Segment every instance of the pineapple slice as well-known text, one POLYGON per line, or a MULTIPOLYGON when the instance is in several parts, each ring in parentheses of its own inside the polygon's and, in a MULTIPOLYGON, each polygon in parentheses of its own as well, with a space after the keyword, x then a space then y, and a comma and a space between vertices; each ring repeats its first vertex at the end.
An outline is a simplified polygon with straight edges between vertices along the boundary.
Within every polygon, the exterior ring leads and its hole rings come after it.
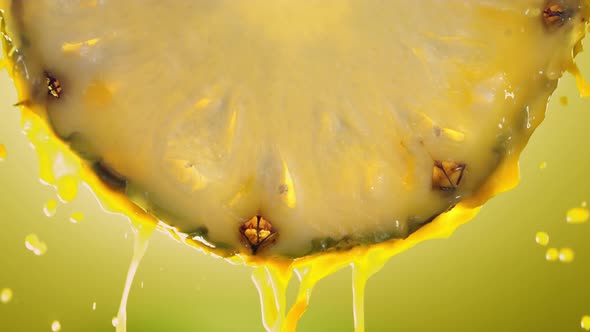
POLYGON ((9 56, 20 84, 21 105, 41 110, 57 136, 72 147, 114 192, 121 192, 150 214, 183 233, 225 254, 295 257, 406 237, 462 201, 476 196, 490 198, 493 175, 502 163, 516 158, 544 116, 547 101, 563 71, 573 65, 572 53, 578 52, 588 14, 588 3, 583 0, 364 1, 352 0, 266 0, 90 1, 3 1, 9 56))

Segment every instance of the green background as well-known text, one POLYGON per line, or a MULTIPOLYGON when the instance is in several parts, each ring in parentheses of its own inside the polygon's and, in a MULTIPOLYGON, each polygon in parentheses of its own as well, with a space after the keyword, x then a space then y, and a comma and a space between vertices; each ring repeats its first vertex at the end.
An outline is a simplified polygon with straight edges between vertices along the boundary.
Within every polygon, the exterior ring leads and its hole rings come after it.
MULTIPOLYGON (((570 225, 565 222, 566 211, 590 199, 590 152, 589 148, 590 100, 580 100, 571 75, 566 75, 552 99, 547 119, 533 136, 521 159, 522 181, 516 189, 492 199, 474 220, 458 229, 450 239, 425 242, 391 260, 384 269, 369 281, 366 293, 367 331, 581 331, 580 322, 582 316, 590 313, 590 224, 570 225), (544 230, 551 236, 550 247, 571 247, 577 255, 571 264, 545 261, 545 248, 535 243, 535 233, 544 230), (558 103, 560 96, 569 97, 569 106, 558 103), (539 168, 542 161, 547 163, 546 169, 539 168)), ((55 217, 49 218, 42 213, 43 202, 56 197, 54 189, 39 183, 36 156, 21 132, 19 111, 11 105, 17 100, 6 74, 2 73, 0 80, 0 141, 8 150, 7 160, 0 162, 0 288, 9 287, 15 292, 12 302, 0 305, 0 332, 50 331, 52 320, 60 320, 63 331, 112 331, 111 319, 116 314, 133 246, 131 227, 124 217, 103 212, 90 192, 84 188, 73 203, 59 206, 55 217), (24 248, 24 237, 35 232, 48 246, 47 254, 37 257, 24 248), (81 211, 87 216, 83 222, 74 225, 67 220, 73 211, 81 211)), ((263 331, 257 292, 250 278, 251 268, 232 265, 189 248, 158 232, 153 236, 132 288, 128 306, 128 331, 263 331)), ((346 269, 320 282, 314 292, 309 309, 300 322, 299 331, 353 331, 350 270, 346 269)), ((582 66, 590 78, 590 54, 582 54, 582 66)))

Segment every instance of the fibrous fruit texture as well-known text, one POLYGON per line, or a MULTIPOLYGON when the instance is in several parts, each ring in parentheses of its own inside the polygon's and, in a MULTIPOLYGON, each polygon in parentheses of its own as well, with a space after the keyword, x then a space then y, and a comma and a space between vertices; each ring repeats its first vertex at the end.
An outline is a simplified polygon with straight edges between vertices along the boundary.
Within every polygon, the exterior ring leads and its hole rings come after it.
POLYGON ((514 160, 544 116, 547 101, 563 72, 570 67, 583 35, 589 8, 584 0, 475 0, 471 1, 283 0, 73 1, 37 0, 33 1, 4 1, 5 45, 20 87, 20 105, 39 108, 57 136, 73 149, 114 192, 123 192, 144 210, 187 236, 225 254, 295 257, 406 237, 461 202, 493 187, 492 175, 506 160, 514 160))

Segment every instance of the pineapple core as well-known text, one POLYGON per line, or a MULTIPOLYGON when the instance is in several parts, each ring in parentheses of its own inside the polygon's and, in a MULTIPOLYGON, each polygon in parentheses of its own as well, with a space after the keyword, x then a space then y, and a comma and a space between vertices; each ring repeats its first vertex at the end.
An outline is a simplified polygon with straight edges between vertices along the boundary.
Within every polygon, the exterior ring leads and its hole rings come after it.
POLYGON ((519 153, 544 116, 547 102, 563 72, 568 68, 584 34, 588 2, 581 0, 450 0, 446 1, 316 0, 156 0, 4 1, 5 31, 15 49, 8 53, 22 82, 21 103, 40 107, 55 133, 78 153, 114 191, 125 192, 128 198, 159 219, 211 247, 248 255, 299 257, 317 252, 404 238, 466 198, 475 195, 503 161, 519 153))

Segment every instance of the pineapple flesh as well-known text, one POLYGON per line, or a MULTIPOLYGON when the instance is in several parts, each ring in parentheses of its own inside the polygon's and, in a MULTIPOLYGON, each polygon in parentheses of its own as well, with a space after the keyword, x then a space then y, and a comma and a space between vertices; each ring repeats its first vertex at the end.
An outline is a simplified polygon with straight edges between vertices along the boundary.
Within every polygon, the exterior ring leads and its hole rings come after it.
POLYGON ((588 15, 588 3, 583 0, 473 0, 469 1, 291 0, 181 0, 173 1, 71 0, 3 1, 6 37, 14 48, 8 54, 18 80, 24 82, 19 92, 22 106, 40 106, 57 137, 68 143, 114 191, 119 192, 168 225, 228 254, 293 257, 404 238, 463 200, 477 194, 500 164, 520 152, 543 118, 547 102, 563 72, 574 64, 572 57, 579 50, 588 15))

